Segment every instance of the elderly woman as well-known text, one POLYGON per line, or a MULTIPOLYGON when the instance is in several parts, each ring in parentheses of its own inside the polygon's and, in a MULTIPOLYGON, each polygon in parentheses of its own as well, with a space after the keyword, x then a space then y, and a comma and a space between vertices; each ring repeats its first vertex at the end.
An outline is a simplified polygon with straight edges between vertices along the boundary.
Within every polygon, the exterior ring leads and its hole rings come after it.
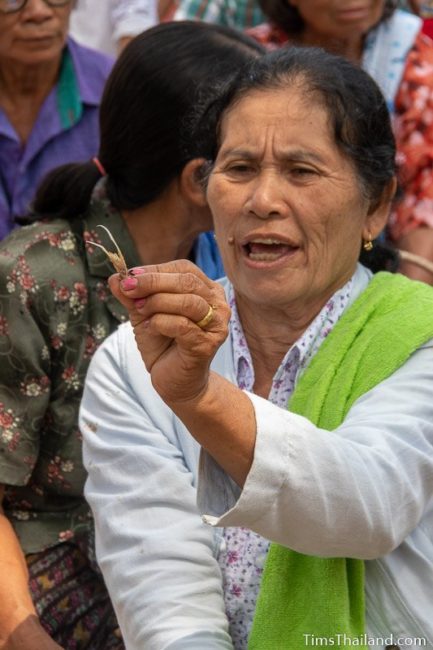
POLYGON ((85 459, 89 474, 85 490, 96 520, 97 552, 129 650, 203 648, 296 650, 326 638, 331 645, 384 648, 390 639, 423 637, 432 643, 433 559, 431 536, 433 521, 433 289, 403 276, 371 272, 357 262, 361 248, 368 249, 385 224, 396 185, 394 170, 395 147, 385 100, 371 77, 348 61, 315 48, 288 48, 256 60, 203 113, 195 139, 209 162, 206 192, 228 278, 220 283, 211 282, 187 260, 135 269, 126 277, 112 276, 111 289, 129 311, 131 320, 106 341, 94 358, 86 382, 81 414, 85 459), (198 510, 196 504, 199 445, 202 449, 198 510))
POLYGON ((46 650, 54 648, 105 650, 124 647, 114 632, 117 626, 92 550, 92 521, 83 494, 85 475, 78 424, 78 411, 87 366, 97 347, 127 316, 127 311, 109 293, 106 281, 112 270, 99 244, 115 250, 100 224, 109 228, 121 245, 128 265, 163 262, 187 256, 213 277, 221 277, 222 266, 213 236, 208 231, 213 221, 202 191, 203 158, 196 158, 194 143, 187 151, 179 133, 195 102, 196 92, 203 96, 212 91, 213 82, 226 81, 236 69, 263 51, 260 45, 237 30, 189 22, 160 25, 139 35, 124 51, 111 72, 101 105, 101 144, 98 159, 55 169, 37 193, 35 223, 14 231, 0 246, 0 353, 0 503, 0 646, 25 650, 46 650))
POLYGON ((368 2, 350 2, 344 0, 260 0, 260 4, 270 23, 254 28, 250 33, 268 47, 273 48, 289 43, 318 46, 346 57, 362 66, 377 81, 385 95, 393 118, 393 126, 397 144, 397 158, 400 169, 401 199, 395 206, 390 219, 389 230, 390 239, 397 247, 405 250, 401 270, 411 277, 433 283, 433 121, 430 117, 433 107, 433 42, 422 33, 422 21, 419 17, 395 8, 396 0, 372 0, 368 2), (413 255, 419 256, 428 262, 418 259, 415 265, 413 255))
POLYGON ((97 154, 99 144, 98 115, 100 101, 104 85, 112 66, 112 60, 104 55, 80 46, 67 37, 69 18, 75 0, 0 0, 0 240, 14 227, 14 219, 27 213, 38 184, 47 172, 62 163, 86 160, 97 154))

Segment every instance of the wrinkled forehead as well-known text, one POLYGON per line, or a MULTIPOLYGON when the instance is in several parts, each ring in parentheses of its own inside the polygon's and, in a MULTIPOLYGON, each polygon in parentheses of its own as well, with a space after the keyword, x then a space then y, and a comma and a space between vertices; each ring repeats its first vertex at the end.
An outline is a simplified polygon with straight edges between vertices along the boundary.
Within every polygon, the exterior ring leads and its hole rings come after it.
POLYGON ((229 136, 233 137, 248 129, 249 124, 253 122, 265 126, 271 122, 278 125, 283 130, 286 125, 292 124, 293 120, 298 121, 300 125, 311 120, 322 123, 329 136, 332 132, 330 111, 322 94, 308 85, 304 79, 296 79, 290 84, 282 82, 269 87, 248 89, 235 98, 222 114, 219 121, 217 131, 217 149, 219 150, 225 139, 229 136))

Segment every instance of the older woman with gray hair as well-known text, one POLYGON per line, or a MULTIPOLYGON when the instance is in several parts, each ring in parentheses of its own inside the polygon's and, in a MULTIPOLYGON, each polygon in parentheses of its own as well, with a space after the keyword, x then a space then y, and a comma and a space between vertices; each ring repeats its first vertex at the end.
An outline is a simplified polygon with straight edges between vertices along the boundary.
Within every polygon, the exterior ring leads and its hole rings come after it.
POLYGON ((69 18, 76 0, 0 0, 0 239, 4 238, 16 225, 15 219, 27 214, 37 188, 43 177, 55 167, 63 163, 87 161, 97 154, 99 146, 98 114, 103 88, 112 66, 112 58, 79 45, 68 37, 69 18))
POLYGON ((372 242, 385 225, 396 187, 395 146, 387 105, 376 84, 360 67, 317 48, 290 48, 255 60, 202 112, 194 141, 209 162, 205 189, 228 278, 214 283, 187 260, 132 269, 127 277, 113 275, 110 288, 128 310, 131 320, 105 341, 93 359, 87 379, 81 411, 85 464, 89 473, 85 491, 95 517, 98 555, 128 649, 298 649, 324 639, 324 645, 385 648, 388 644, 413 644, 418 637, 432 644, 433 556, 430 533, 433 525, 433 288, 398 274, 372 273, 359 260, 361 250, 368 263, 372 242))

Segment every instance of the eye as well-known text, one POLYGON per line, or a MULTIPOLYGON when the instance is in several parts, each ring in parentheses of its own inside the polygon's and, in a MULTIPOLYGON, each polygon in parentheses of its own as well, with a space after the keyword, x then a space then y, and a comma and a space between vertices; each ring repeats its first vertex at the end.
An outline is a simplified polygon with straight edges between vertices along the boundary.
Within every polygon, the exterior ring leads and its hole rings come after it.
POLYGON ((308 184, 315 181, 318 177, 319 173, 317 169, 312 166, 308 165, 300 164, 294 164, 289 166, 288 171, 288 176, 294 183, 303 184, 308 184))
POLYGON ((315 175, 317 172, 313 169, 309 167, 298 166, 296 167, 291 168, 290 173, 296 176, 298 176, 303 177, 301 176, 315 175))
POLYGON ((229 173, 237 174, 242 175, 250 173, 254 171, 254 166, 250 163, 238 162, 240 163, 233 163, 227 166, 226 171, 229 173))
POLYGON ((256 165, 252 162, 239 160, 241 161, 234 161, 228 162, 221 170, 224 175, 230 180, 234 182, 245 182, 251 179, 254 175, 256 171, 256 165))

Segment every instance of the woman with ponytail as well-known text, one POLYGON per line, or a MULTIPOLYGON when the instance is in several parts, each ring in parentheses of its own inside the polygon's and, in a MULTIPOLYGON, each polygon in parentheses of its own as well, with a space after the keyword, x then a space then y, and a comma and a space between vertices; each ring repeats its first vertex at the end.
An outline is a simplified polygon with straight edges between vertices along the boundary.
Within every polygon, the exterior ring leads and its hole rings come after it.
POLYGON ((36 650, 107 650, 123 648, 116 619, 93 553, 93 522, 83 495, 84 475, 78 413, 87 366, 98 345, 126 318, 127 310, 107 291, 107 280, 114 270, 102 250, 93 242, 114 250, 104 226, 113 235, 124 254, 128 268, 183 258, 193 260, 213 278, 222 272, 213 236, 207 232, 213 226, 202 187, 203 159, 197 158, 193 143, 186 147, 179 135, 198 96, 207 97, 211 91, 210 82, 223 82, 246 62, 261 53, 261 47, 242 34, 226 28, 197 23, 182 22, 158 25, 134 39, 120 56, 107 83, 100 110, 100 149, 97 157, 83 164, 69 164, 52 171, 39 188, 27 225, 13 232, 0 246, 0 502, 0 647, 36 650))

